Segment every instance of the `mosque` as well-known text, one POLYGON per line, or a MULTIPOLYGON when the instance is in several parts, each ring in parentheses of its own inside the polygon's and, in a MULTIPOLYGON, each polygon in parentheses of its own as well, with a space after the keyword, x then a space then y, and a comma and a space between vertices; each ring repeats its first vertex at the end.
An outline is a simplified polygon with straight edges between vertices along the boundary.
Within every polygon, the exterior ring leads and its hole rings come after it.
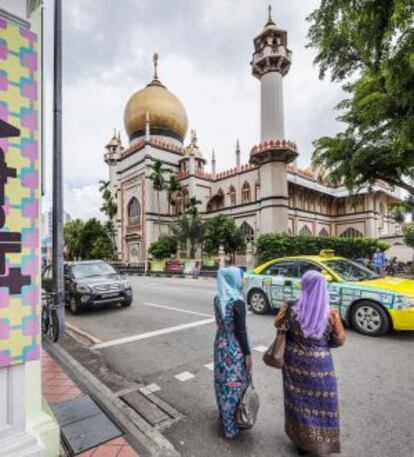
POLYGON ((158 56, 154 55, 154 77, 146 86, 132 95, 126 105, 124 119, 129 145, 125 147, 121 144, 120 136, 115 134, 105 148, 104 159, 109 168, 110 185, 119 207, 116 220, 117 244, 119 260, 130 263, 142 262, 147 256, 148 247, 162 233, 168 233, 169 227, 175 216, 183 212, 187 200, 194 196, 200 201, 199 212, 205 219, 222 213, 231 216, 249 241, 263 234, 277 232, 306 235, 356 237, 394 237, 399 229, 392 216, 391 205, 400 199, 400 195, 383 183, 378 183, 373 188, 360 191, 353 199, 344 186, 331 187, 324 175, 311 167, 300 171, 295 163, 299 153, 295 142, 285 138, 284 121, 283 78, 289 73, 293 55, 288 46, 288 34, 273 21, 269 8, 269 18, 263 29, 253 40, 252 74, 260 83, 261 98, 260 117, 260 141, 251 147, 249 163, 242 164, 239 143, 234 150, 234 167, 227 170, 216 170, 216 161, 213 153, 210 170, 206 170, 207 161, 198 143, 195 131, 192 131, 187 142, 188 120, 185 108, 182 103, 161 81, 158 75, 158 56), (159 203, 150 178, 151 167, 158 160, 174 174, 182 189, 173 195, 173 203, 165 190, 160 193, 159 203))

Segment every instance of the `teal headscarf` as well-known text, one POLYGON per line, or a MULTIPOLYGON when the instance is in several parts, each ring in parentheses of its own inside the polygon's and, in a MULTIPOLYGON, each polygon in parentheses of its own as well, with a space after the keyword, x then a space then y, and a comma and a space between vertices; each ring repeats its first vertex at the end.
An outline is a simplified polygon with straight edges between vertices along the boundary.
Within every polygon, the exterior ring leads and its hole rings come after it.
POLYGON ((217 274, 217 296, 222 318, 225 318, 228 305, 237 301, 238 300, 243 300, 242 291, 243 273, 241 269, 237 267, 227 267, 219 270, 217 274))

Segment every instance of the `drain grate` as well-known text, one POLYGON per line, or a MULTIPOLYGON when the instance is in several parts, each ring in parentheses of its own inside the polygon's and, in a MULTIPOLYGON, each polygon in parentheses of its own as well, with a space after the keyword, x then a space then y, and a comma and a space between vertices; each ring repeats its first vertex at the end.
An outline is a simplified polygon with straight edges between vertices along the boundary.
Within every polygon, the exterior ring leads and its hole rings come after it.
POLYGON ((176 418, 169 414, 147 398, 138 391, 134 391, 120 397, 126 403, 149 423, 153 426, 162 426, 166 422, 170 421, 176 418))
POLYGON ((61 428, 62 439, 72 456, 118 437, 123 434, 100 409, 89 396, 86 395, 57 405, 52 405, 53 412, 61 428))

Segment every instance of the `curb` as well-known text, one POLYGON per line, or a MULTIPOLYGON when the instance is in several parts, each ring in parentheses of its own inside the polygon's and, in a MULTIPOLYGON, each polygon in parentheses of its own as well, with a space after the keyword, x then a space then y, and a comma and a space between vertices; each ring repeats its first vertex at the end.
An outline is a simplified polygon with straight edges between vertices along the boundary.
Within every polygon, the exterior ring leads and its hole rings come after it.
POLYGON ((132 447, 139 453, 141 457, 180 457, 180 455, 173 446, 158 430, 147 423, 143 418, 133 411, 106 386, 60 346, 45 339, 43 343, 45 348, 62 366, 65 370, 76 382, 98 405, 107 415, 125 434, 132 447))
POLYGON ((74 338, 82 344, 83 344, 85 339, 88 343, 88 345, 92 345, 101 343, 102 341, 99 339, 91 335, 66 321, 65 322, 65 333, 74 338))

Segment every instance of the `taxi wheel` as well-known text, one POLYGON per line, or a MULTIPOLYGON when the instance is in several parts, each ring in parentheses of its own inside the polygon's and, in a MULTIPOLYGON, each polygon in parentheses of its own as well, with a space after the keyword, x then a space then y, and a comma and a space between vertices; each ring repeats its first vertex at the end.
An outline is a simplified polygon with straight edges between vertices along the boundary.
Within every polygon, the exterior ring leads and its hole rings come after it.
POLYGON ((249 295, 248 302, 249 305, 253 311, 257 314, 265 314, 269 312, 269 303, 267 297, 263 291, 256 289, 252 291, 251 291, 249 295))
POLYGON ((363 334, 373 336, 380 336, 388 332, 391 326, 389 317, 386 311, 377 303, 369 301, 362 301, 353 307, 351 311, 351 321, 354 329, 363 334))

